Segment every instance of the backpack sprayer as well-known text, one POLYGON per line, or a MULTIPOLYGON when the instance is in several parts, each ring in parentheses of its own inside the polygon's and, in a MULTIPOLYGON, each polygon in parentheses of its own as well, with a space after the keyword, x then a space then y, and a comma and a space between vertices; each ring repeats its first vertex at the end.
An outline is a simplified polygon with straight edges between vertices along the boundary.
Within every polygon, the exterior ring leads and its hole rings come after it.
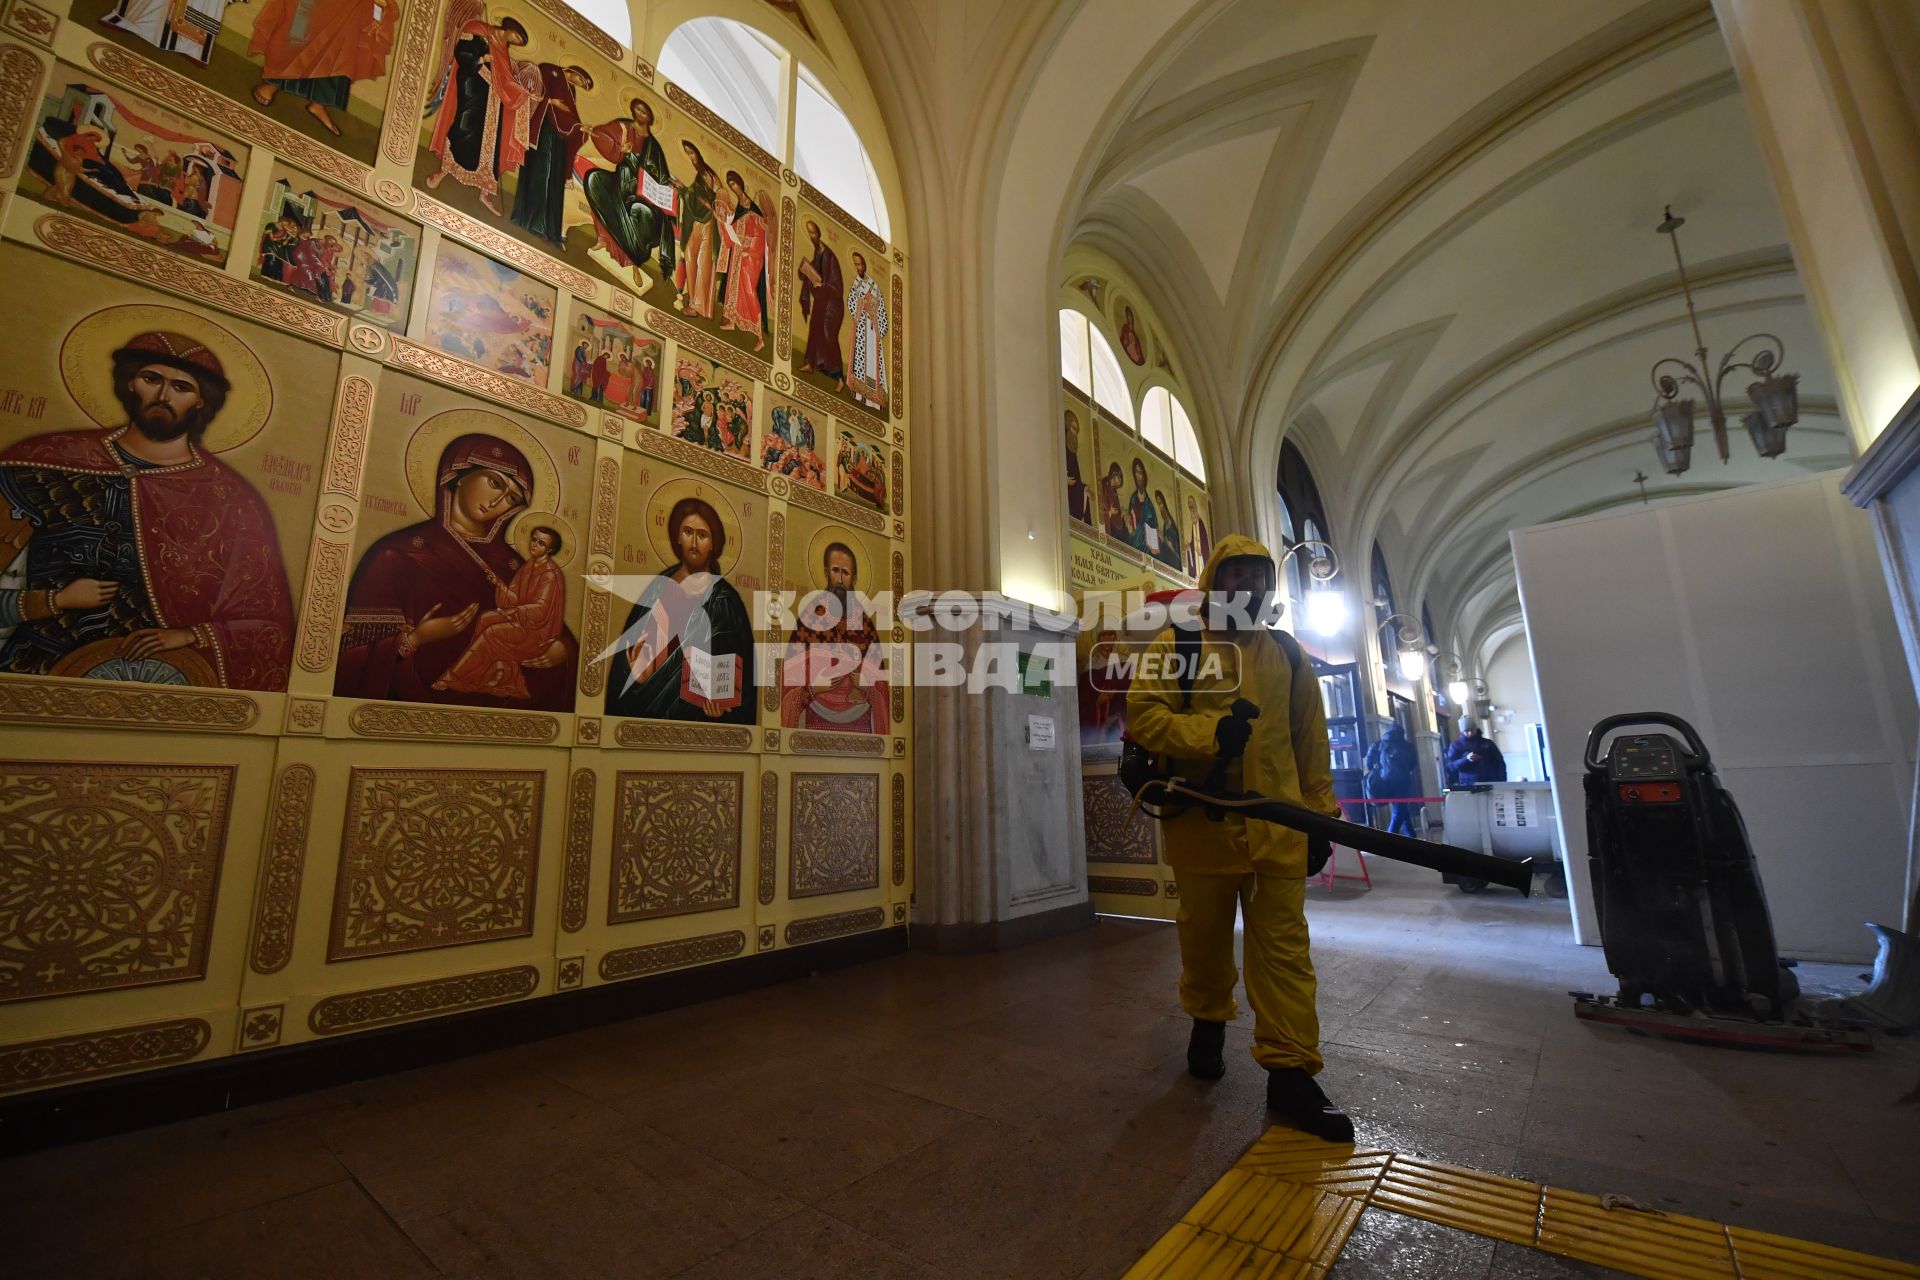
MULTIPOLYGON (((1532 858, 1516 861, 1391 833, 1316 812, 1253 792, 1235 792, 1226 790, 1226 769, 1244 748, 1219 755, 1203 785, 1196 787, 1183 778, 1170 775, 1152 753, 1130 739, 1125 744, 1119 771, 1123 782, 1134 796, 1136 809, 1161 822, 1184 813, 1198 803, 1211 821, 1221 821, 1228 812, 1294 829, 1309 836, 1311 867, 1316 845, 1329 854, 1334 843, 1445 874, 1477 878, 1529 894, 1532 882, 1532 858)), ((1229 715, 1246 723, 1258 717, 1259 708, 1242 698, 1234 703, 1229 715)))

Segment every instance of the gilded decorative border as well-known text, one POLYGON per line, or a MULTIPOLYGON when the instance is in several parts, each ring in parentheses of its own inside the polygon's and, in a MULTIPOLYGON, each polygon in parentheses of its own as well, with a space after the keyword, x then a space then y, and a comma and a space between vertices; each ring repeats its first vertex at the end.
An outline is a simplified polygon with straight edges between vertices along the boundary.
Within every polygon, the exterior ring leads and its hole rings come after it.
POLYGON ((602 954, 597 965, 602 980, 612 981, 670 969, 727 959, 742 953, 746 942, 745 933, 737 930, 612 950, 602 954))
POLYGON ((776 511, 769 515, 769 556, 768 581, 771 589, 778 590, 782 584, 785 565, 785 540, 786 522, 784 513, 776 511))
POLYGON ((792 339, 792 299, 796 269, 795 254, 799 237, 797 207, 792 197, 783 194, 781 201, 781 225, 783 232, 780 248, 781 260, 776 322, 776 349, 781 360, 790 359, 792 339))
POLYGON ((359 499, 365 446, 371 422, 374 393, 373 381, 356 374, 347 374, 341 381, 334 414, 332 437, 326 462, 326 477, 323 491, 336 493, 355 499, 359 499))
POLYGON ((891 458, 891 491, 890 498, 892 515, 904 516, 904 460, 901 452, 895 451, 891 458))
POLYGON ((797 945, 870 930, 886 924, 886 912, 878 907, 874 907, 791 921, 785 926, 784 935, 788 945, 797 945))
POLYGON ((530 964, 513 967, 398 985, 328 997, 315 1004, 308 1016, 308 1027, 318 1035, 334 1035, 521 999, 534 993, 540 979, 540 971, 530 964))
POLYGON ((348 544, 316 536, 310 553, 308 578, 302 612, 297 660, 302 669, 315 673, 325 672, 332 663, 337 630, 335 625, 349 577, 350 548, 348 544))
POLYGON ((459 710, 370 703, 355 708, 349 717, 349 727, 362 736, 379 738, 508 741, 531 743, 551 742, 559 735, 559 721, 552 715, 466 709, 459 710))
POLYGON ((211 1026, 201 1018, 182 1018, 105 1031, 32 1041, 0 1048, 0 1093, 53 1086, 134 1069, 157 1067, 191 1060, 205 1049, 211 1038, 211 1026))
POLYGON ((611 557, 615 548, 615 525, 619 464, 614 458, 601 458, 596 465, 595 487, 593 499, 591 532, 589 548, 590 554, 611 557))
POLYGON ((1157 897, 1161 891, 1156 880, 1122 876, 1090 876, 1088 878, 1088 893, 1100 893, 1139 896, 1157 897))
POLYGON ((766 472, 734 457, 711 450, 651 429, 637 431, 637 443, 642 451, 764 494, 769 491, 769 478, 766 472))
POLYGON ((235 1052, 243 1052, 272 1047, 280 1042, 283 1029, 284 1003, 242 1009, 236 1036, 235 1052))
POLYGON ((14 0, 0 24, 13 33, 51 48, 59 26, 59 17, 24 0, 14 0))
POLYGON ((372 169, 290 128, 240 105, 234 100, 104 41, 89 45, 86 56, 96 69, 149 93, 171 109, 189 112, 249 143, 259 145, 315 173, 360 192, 366 192, 372 169))
POLYGON ((896 772, 891 777, 891 871, 892 883, 896 886, 904 885, 906 868, 906 844, 907 806, 906 779, 902 773, 896 772))
POLYGON ((635 59, 636 76, 648 86, 653 86, 655 82, 656 71, 653 65, 645 59, 636 54, 635 59))
POLYGON ((503 375, 414 342, 395 337, 387 361, 391 365, 424 375, 447 384, 574 427, 585 427, 588 419, 585 405, 549 393, 528 383, 503 375))
POLYGON ((885 244, 876 233, 803 178, 799 182, 802 197, 839 223, 842 229, 869 246, 884 258, 886 251, 885 244))
POLYGON ((469 241, 477 247, 541 278, 569 289, 589 299, 597 299, 600 291, 599 282, 583 272, 496 231, 484 224, 416 190, 412 214, 424 221, 469 241))
POLYGON ((316 772, 310 765, 294 764, 282 770, 275 784, 259 890, 256 898, 250 964, 254 972, 267 976, 284 968, 291 960, 311 813, 316 787, 316 772))
POLYGON ((625 63, 625 50, 622 45, 581 14, 558 0, 531 0, 532 5, 617 65, 625 63))
POLYGON ((389 95, 383 124, 382 151, 396 165, 409 166, 413 160, 420 132, 427 77, 431 70, 438 4, 428 1, 407 5, 391 63, 392 89, 389 95))
POLYGON ((887 426, 884 420, 847 400, 834 397, 804 379, 795 379, 791 394, 802 403, 835 417, 845 424, 853 426, 885 439, 887 434, 887 426))
POLYGON ((716 726, 638 721, 625 721, 619 725, 614 737, 621 746, 661 749, 707 751, 731 751, 752 749, 753 730, 739 726, 716 726))
POLYGON ((903 597, 905 593, 905 556, 900 550, 894 550, 891 555, 891 585, 896 601, 903 597))
POLYGON ((670 81, 665 87, 664 94, 674 105, 732 146, 777 179, 781 169, 780 163, 759 144, 670 81))
MULTIPOLYGON (((890 398, 892 415, 897 420, 903 418, 906 389, 904 363, 904 288, 901 276, 896 273, 891 282, 892 307, 890 317, 891 335, 891 357, 893 381, 890 398)), ((900 513, 896 504, 895 513, 900 513)))
POLYGON ((779 776, 771 771, 764 771, 761 778, 759 844, 757 875, 757 897, 761 905, 771 905, 775 898, 776 878, 779 776))
POLYGON ((233 732, 251 727, 259 717, 258 705, 246 694, 209 691, 173 693, 129 687, 111 687, 95 681, 61 681, 0 677, 0 719, 120 727, 142 727, 233 732))
POLYGON ((560 927, 568 933, 579 932, 586 924, 588 905, 596 788, 595 773, 589 767, 573 771, 569 786, 569 800, 565 827, 560 927))
POLYGON ((807 485, 794 485, 789 498, 792 503, 845 521, 876 532, 884 532, 886 525, 885 517, 874 510, 851 501, 820 492, 807 485))
POLYGON ((885 755, 887 742, 884 736, 837 732, 797 731, 787 737, 788 748, 797 753, 819 755, 880 756, 885 755))
POLYGON ((348 318, 305 304, 267 287, 238 280, 217 270, 185 261, 178 255, 152 247, 102 228, 58 214, 45 214, 36 220, 33 231, 41 244, 60 255, 134 279, 336 347, 342 345, 348 318))
MULTIPOLYGON (((899 683, 895 683, 891 689, 892 719, 895 724, 903 724, 906 719, 906 699, 905 688, 899 683)), ((896 666, 897 670, 905 668, 896 666)))
POLYGON ((290 697, 286 701, 285 732, 292 734, 300 733, 319 734, 324 723, 327 703, 325 698, 290 697))
POLYGON ((731 345, 655 308, 648 308, 645 314, 645 324, 655 332, 669 337, 714 361, 737 368, 764 382, 772 380, 772 366, 731 345))
POLYGON ((606 647, 606 636, 610 620, 610 603, 608 593, 589 587, 585 599, 580 676, 581 693, 596 698, 603 691, 607 670, 607 663, 597 657, 606 647))
POLYGON ((0 47, 0 177, 12 177, 18 168, 23 144, 31 131, 33 110, 43 71, 41 61, 22 46, 9 45, 0 47))

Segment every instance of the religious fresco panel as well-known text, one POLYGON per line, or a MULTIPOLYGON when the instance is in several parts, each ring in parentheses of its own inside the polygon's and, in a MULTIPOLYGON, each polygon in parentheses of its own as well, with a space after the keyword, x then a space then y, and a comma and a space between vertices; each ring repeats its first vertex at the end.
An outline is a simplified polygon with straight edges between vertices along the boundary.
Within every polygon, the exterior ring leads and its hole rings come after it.
POLYGON ((878 666, 886 656, 874 620, 863 611, 854 593, 877 596, 890 589, 883 540, 822 515, 796 509, 787 514, 787 550, 777 588, 793 593, 795 624, 784 636, 778 680, 781 725, 786 728, 881 734, 888 732, 889 683, 878 666))
POLYGON ((769 410, 761 447, 761 465, 767 471, 824 493, 828 487, 828 463, 825 453, 829 446, 830 419, 826 415, 774 393, 767 393, 769 410))
POLYGON ((680 348, 674 361, 668 429, 678 439, 743 460, 751 459, 755 385, 750 377, 680 348))
POLYGON ((0 358, 0 398, 14 409, 0 417, 0 626, 0 672, 270 691, 287 687, 296 601, 302 585, 338 364, 337 354, 229 315, 221 315, 11 244, 0 248, 0 277, 8 280, 14 339, 0 358))
POLYGON ((1215 534, 1210 501, 1206 488, 1183 474, 1179 477, 1181 549, 1187 575, 1196 579, 1211 552, 1215 534))
POLYGON ((657 424, 661 388, 666 382, 661 341, 635 324, 582 304, 574 308, 567 332, 562 337, 563 392, 570 397, 642 423, 657 424))
POLYGON ((396 332, 405 332, 420 255, 420 228, 363 195, 355 195, 284 164, 275 163, 252 257, 250 278, 286 290, 305 300, 396 332))
POLYGON ((631 450, 623 457, 613 613, 619 628, 611 639, 604 707, 608 715, 720 725, 753 725, 758 721, 753 596, 766 586, 770 515, 766 495, 631 450))
POLYGON ((356 562, 348 588, 333 691, 339 696, 454 706, 571 712, 579 652, 580 568, 589 516, 594 448, 589 438, 478 403, 441 385, 387 372, 379 385, 368 455, 356 562))
POLYGON ((893 324, 888 298, 889 267, 883 255, 847 232, 832 219, 805 203, 801 204, 795 251, 794 376, 872 413, 883 415, 891 410, 891 396, 886 343, 893 324))
POLYGON ((888 450, 843 428, 839 434, 835 465, 836 495, 871 507, 883 513, 887 510, 887 484, 888 450))
POLYGON ((1097 477, 1094 464, 1096 427, 1092 410, 1085 396, 1069 387, 1065 392, 1065 406, 1063 414, 1063 434, 1066 462, 1067 511, 1070 520, 1085 528, 1095 528, 1097 477))
POLYGON ((448 238, 442 240, 434 263, 426 335, 428 342, 442 351, 496 372, 544 387, 552 359, 558 290, 448 238))
POLYGON ((606 280, 746 351, 768 355, 773 337, 768 274, 780 240, 777 174, 681 108, 674 106, 531 4, 452 0, 440 30, 415 167, 415 181, 454 208, 595 278, 606 280))
POLYGON ((1173 506, 1179 492, 1176 468, 1169 460, 1105 414, 1099 412, 1096 438, 1099 476, 1096 501, 1100 527, 1110 541, 1129 547, 1165 569, 1184 571, 1181 528, 1173 506))
POLYGON ((226 261, 234 236, 249 155, 248 148, 88 73, 56 63, 37 112, 20 193, 37 202, 100 223, 186 257, 219 267, 226 261))
POLYGON ((176 74, 183 75, 283 125, 368 164, 374 161, 386 102, 391 55, 404 8, 427 0, 253 0, 75 0, 70 17, 93 35, 101 36, 176 74))

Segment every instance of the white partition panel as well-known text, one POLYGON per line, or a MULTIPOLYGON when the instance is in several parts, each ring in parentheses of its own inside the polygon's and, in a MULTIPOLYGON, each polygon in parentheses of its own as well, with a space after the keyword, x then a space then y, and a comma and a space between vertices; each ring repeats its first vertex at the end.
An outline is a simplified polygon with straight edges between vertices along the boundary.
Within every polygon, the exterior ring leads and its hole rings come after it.
POLYGON ((1915 704, 1868 517, 1839 495, 1840 471, 1827 474, 1516 531, 1511 536, 1541 706, 1556 767, 1554 785, 1573 890, 1576 937, 1591 945, 1600 941, 1588 872, 1581 757, 1590 727, 1606 715, 1647 709, 1678 713, 1698 728, 1747 823, 1784 956, 1862 960, 1874 951, 1864 921, 1899 922, 1909 859, 1915 704))

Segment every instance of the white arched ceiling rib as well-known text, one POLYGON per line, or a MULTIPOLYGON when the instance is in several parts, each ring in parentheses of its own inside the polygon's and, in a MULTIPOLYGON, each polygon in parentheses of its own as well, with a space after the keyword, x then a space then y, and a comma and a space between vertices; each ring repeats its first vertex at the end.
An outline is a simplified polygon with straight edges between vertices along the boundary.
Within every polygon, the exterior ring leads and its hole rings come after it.
POLYGON ((770 153, 780 154, 779 54, 769 47, 769 42, 744 24, 726 18, 708 17, 687 21, 670 34, 661 48, 658 71, 735 125, 770 153))

